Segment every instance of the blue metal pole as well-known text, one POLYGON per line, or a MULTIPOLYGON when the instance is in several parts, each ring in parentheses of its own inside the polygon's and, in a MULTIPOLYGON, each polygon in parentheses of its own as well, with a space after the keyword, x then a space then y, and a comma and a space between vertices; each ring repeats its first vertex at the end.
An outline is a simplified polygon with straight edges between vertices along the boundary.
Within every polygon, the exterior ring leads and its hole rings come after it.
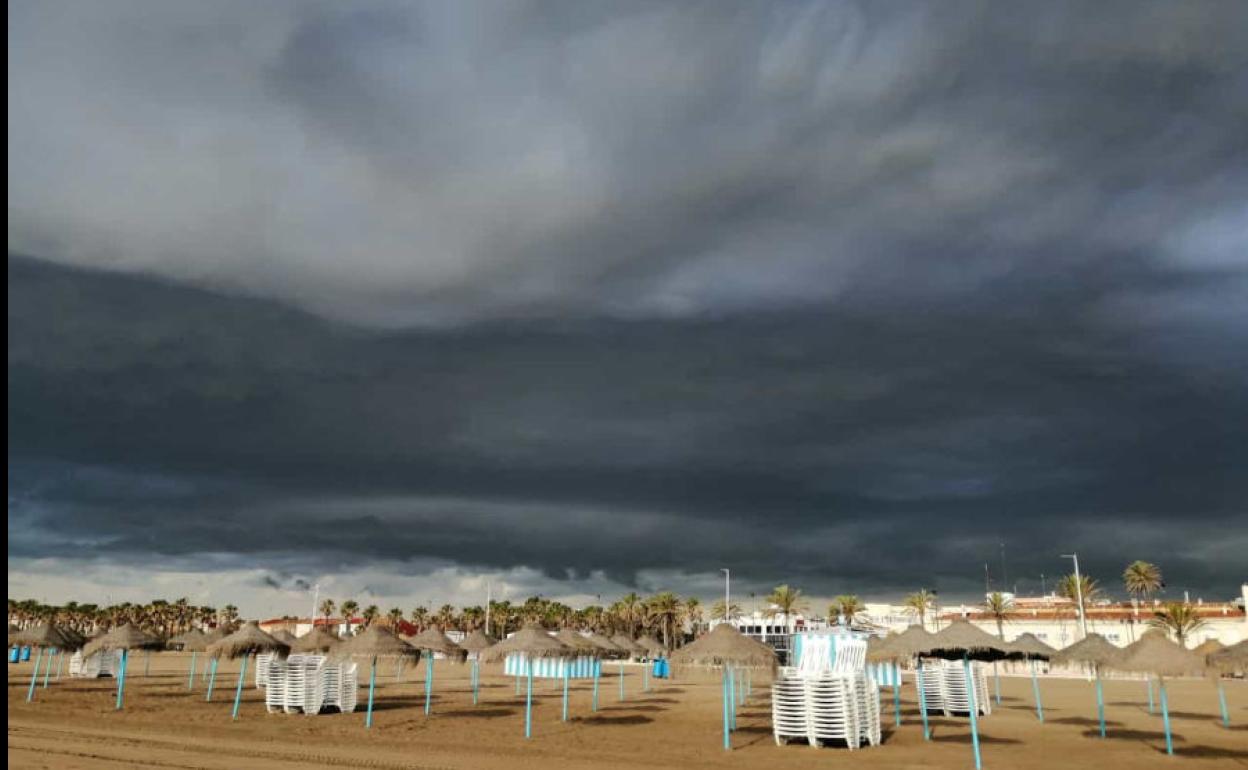
POLYGON ((1146 676, 1146 686, 1148 690, 1148 712, 1153 715, 1154 712, 1154 699, 1151 678, 1146 676))
POLYGON ((737 694, 736 685, 736 674, 735 669, 729 667, 728 678, 728 682, 730 701, 730 730, 735 731, 737 727, 736 723, 737 707, 737 703, 736 698, 737 694))
POLYGON ((116 706, 116 710, 121 710, 123 706, 125 681, 128 661, 128 650, 123 648, 120 665, 120 673, 117 692, 116 706))
POLYGON ((219 657, 212 658, 210 666, 208 668, 210 671, 208 681, 207 691, 205 700, 207 702, 211 701, 215 682, 215 675, 217 671, 219 661, 219 657))
POLYGON ((532 659, 527 660, 527 673, 528 677, 526 703, 525 726, 525 735, 526 739, 531 738, 531 720, 532 698, 533 687, 532 664, 532 659))
POLYGON ((900 694, 901 684, 901 671, 898 663, 893 663, 894 673, 894 688, 893 686, 894 698, 895 723, 898 727, 902 724, 901 715, 901 698, 900 694))
POLYGON ((562 721, 567 721, 568 717, 568 703, 569 681, 569 675, 568 668, 565 664, 564 671, 563 688, 562 721))
POLYGON ((621 702, 625 700, 624 667, 622 661, 619 665, 619 699, 621 702))
POLYGON ((520 674, 517 674, 515 680, 515 694, 518 695, 521 693, 521 678, 520 674))
POLYGON ((653 664, 648 660, 643 668, 643 692, 649 692, 649 682, 650 666, 653 664))
POLYGON ((53 649, 49 651, 49 653, 45 667, 44 678, 42 687, 46 689, 48 685, 51 671, 52 657, 57 650, 53 649))
POLYGON ((147 649, 145 656, 145 663, 144 676, 146 679, 150 674, 150 666, 151 650, 147 649))
POLYGON ((43 648, 37 648, 37 652, 31 681, 26 700, 27 702, 31 702, 34 698, 34 694, 37 684, 39 668, 40 662, 42 658, 43 648))
POLYGON ((434 674, 433 669, 433 655, 431 651, 425 651, 426 659, 425 704, 424 712, 427 716, 431 710, 431 695, 433 678, 434 674))
POLYGON ((924 739, 929 741, 931 740, 929 727, 925 693, 925 687, 922 674, 923 671, 921 658, 918 658, 916 666, 916 683, 918 691, 920 710, 923 726, 923 731, 924 739))
POLYGON ((1229 714, 1226 701, 1222 679, 1218 678, 1216 682, 1219 698, 1222 721, 1225 728, 1230 726, 1229 714))
POLYGON ((1031 660, 1031 675, 1033 686, 1033 692, 1038 719, 1042 724, 1044 721, 1044 717, 1043 708, 1036 673, 1035 659, 1031 660))
POLYGON ((1001 705, 1001 695, 999 669, 997 661, 993 661, 993 667, 995 690, 995 699, 997 704, 1001 705))
POLYGON ((1096 674, 1096 688, 1100 736, 1104 739, 1106 736, 1105 710, 1104 706, 1102 682, 1099 673, 1099 665, 1096 674))
POLYGON ((964 656, 964 673, 969 705, 969 713, 975 764, 976 770, 982 770, 982 761, 978 730, 978 709, 975 697, 975 690, 968 656, 964 656))
POLYGON ((1158 685, 1159 694, 1163 717, 1167 755, 1173 755, 1173 747, 1167 694, 1164 683, 1164 679, 1159 678, 1158 685))
POLYGON ((601 669, 601 661, 595 661, 594 668, 593 694, 592 703, 592 712, 596 713, 598 709, 599 697, 599 688, 601 669))
POLYGON ((241 694, 243 689, 250 653, 246 653, 243 658, 236 689, 236 695, 232 715, 232 719, 237 719, 241 701, 241 694))
POLYGON ((726 751, 731 749, 729 706, 729 701, 728 670, 726 665, 721 678, 721 689, 723 708, 723 747, 726 751))
POLYGON ((188 682, 188 690, 193 690, 193 686, 196 666, 196 661, 197 651, 192 651, 192 656, 190 666, 190 670, 188 682))
POLYGON ((479 699, 479 660, 475 659, 473 661, 473 704, 477 706, 479 699))
POLYGON ((366 722, 366 729, 371 729, 373 722, 373 712, 375 689, 377 658, 374 656, 371 663, 370 670, 369 696, 367 709, 366 722))

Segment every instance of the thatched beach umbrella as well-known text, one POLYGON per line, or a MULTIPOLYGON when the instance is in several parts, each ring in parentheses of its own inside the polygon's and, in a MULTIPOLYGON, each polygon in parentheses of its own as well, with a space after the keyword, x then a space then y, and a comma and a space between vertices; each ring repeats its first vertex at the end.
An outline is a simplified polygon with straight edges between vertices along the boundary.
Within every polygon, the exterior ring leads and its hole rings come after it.
POLYGON ((52 650, 57 649, 63 649, 72 642, 66 637, 60 628, 52 624, 46 623, 28 629, 20 631, 14 635, 13 642, 20 647, 30 647, 36 650, 36 657, 30 685, 26 701, 32 702, 38 678, 40 663, 44 656, 44 651, 48 650, 46 667, 50 670, 51 666, 52 650))
POLYGON ((480 657, 486 663, 504 661, 509 654, 523 655, 527 666, 527 684, 525 730, 526 739, 531 737, 531 713, 533 684, 532 663, 534 659, 549 658, 571 658, 574 654, 572 650, 537 626, 527 625, 510 637, 481 652, 480 657))
POLYGON ((270 634, 273 638, 284 643, 288 646, 292 646, 298 637, 297 637, 286 629, 280 629, 270 634))
POLYGON ((1146 635, 1125 650, 1120 658, 1111 665, 1115 670, 1150 674, 1158 676, 1158 689, 1163 718, 1167 753, 1173 755, 1173 749, 1167 695, 1164 682, 1166 676, 1202 675, 1206 670, 1205 659, 1160 636, 1146 635))
MULTIPOLYGON (((264 652, 275 652, 284 656, 290 652, 290 645, 276 639, 259 628, 256 622, 252 621, 245 624, 237 631, 210 645, 207 649, 208 653, 213 659, 213 675, 214 681, 217 662, 222 656, 232 659, 242 658, 232 715, 232 719, 237 719, 241 702, 241 696, 250 657, 254 654, 264 652)), ((211 685, 208 697, 211 698, 211 685)))
POLYGON ((466 652, 454 642, 441 630, 435 627, 431 627, 407 640, 411 646, 426 653, 425 657, 426 665, 425 690, 425 714, 429 714, 431 710, 431 696, 434 671, 433 662, 435 653, 440 654, 447 658, 462 661, 466 656, 466 652))
POLYGON ((198 653, 207 649, 209 642, 207 635, 197 629, 192 629, 168 640, 165 646, 183 651, 191 651, 191 659, 189 669, 188 690, 193 690, 193 685, 196 666, 196 661, 198 653))
POLYGON ((967 690, 972 741, 976 770, 981 770, 982 766, 978 728, 978 705, 975 699, 975 686, 970 667, 970 659, 985 660, 999 660, 1009 655, 1011 651, 1009 645, 965 620, 954 620, 950 625, 933 635, 927 643, 927 649, 919 653, 937 657, 963 661, 965 684, 967 690))
POLYGON ((477 705, 479 698, 479 679, 480 652, 494 645, 497 641, 481 630, 477 629, 469 633, 459 645, 465 652, 472 662, 471 679, 473 691, 473 704, 477 705))
POLYGON ((1221 676, 1228 673, 1248 671, 1248 639, 1206 655, 1205 661, 1211 673, 1215 674, 1215 681, 1218 692, 1223 725, 1229 728, 1230 722, 1221 676))
POLYGON ((336 636, 327 632, 323 628, 317 627, 291 642, 291 652, 308 654, 313 653, 326 654, 343 642, 336 636))
POLYGON ((610 641, 627 652, 631 656, 645 655, 645 649, 634 640, 631 636, 621 633, 611 637, 610 641))
POLYGON ((375 688, 377 662, 378 658, 387 658, 403 660, 419 660, 421 652, 417 649, 401 639, 391 630, 380 625, 370 625, 368 628, 342 643, 333 652, 334 657, 365 659, 370 660, 370 680, 366 727, 371 729, 375 688))
POLYGON ((1031 633, 1024 633, 1009 644, 1014 656, 1021 657, 1029 662, 1031 676, 1033 687, 1033 695, 1038 719, 1042 724, 1044 721, 1044 715, 1041 697, 1036 674, 1036 660, 1049 660, 1056 651, 1031 633))
POLYGON ((1106 737, 1106 727, 1101 670, 1114 662, 1123 652, 1099 634, 1091 633, 1081 640, 1054 653, 1050 660, 1058 664, 1079 663, 1089 665, 1094 669, 1100 737, 1106 737))
POLYGON ((122 710, 129 649, 150 649, 163 645, 160 640, 144 632, 132 624, 125 624, 93 639, 86 644, 83 649, 84 659, 98 652, 106 652, 112 650, 121 650, 121 656, 116 705, 116 709, 122 710))
MULTIPOLYGON (((922 673, 922 660, 919 656, 920 652, 928 647, 933 635, 917 625, 912 625, 902 632, 889 635, 883 638, 873 637, 868 639, 867 660, 874 663, 893 663, 911 660, 916 660, 916 688, 918 695, 924 738, 930 741, 930 733, 926 703, 926 696, 922 673)), ((895 674, 894 697, 894 719, 896 725, 901 726, 900 681, 900 669, 895 674)))
POLYGON ((1216 639, 1209 639, 1191 650, 1192 652, 1201 656, 1207 656, 1221 650, 1226 646, 1216 639))
POLYGON ((707 667, 722 667, 723 723, 723 743, 725 751, 731 749, 731 732, 735 725, 736 700, 734 692, 734 667, 775 669, 776 657, 774 652, 743 635, 728 623, 722 623, 715 626, 710 632, 675 652, 669 660, 674 667, 700 666, 707 667))
MULTIPOLYGON (((555 638, 573 651, 575 657, 587 657, 592 659, 595 683, 592 706, 592 711, 597 712, 597 685, 600 669, 600 660, 604 655, 604 648, 589 638, 570 628, 565 627, 555 634, 555 638)), ((568 716, 568 696, 571 662, 564 666, 563 687, 562 720, 567 722, 568 716)))
MULTIPOLYGON (((208 647, 214 643, 228 636, 228 631, 222 626, 218 626, 205 633, 205 641, 208 647)), ((206 682, 210 682, 212 677, 215 673, 215 658, 213 658, 213 663, 204 666, 201 679, 206 682)), ((208 698, 210 700, 211 694, 210 690, 208 698)))
MULTIPOLYGON (((86 636, 71 626, 60 626, 58 628, 66 642, 65 646, 56 648, 57 656, 57 669, 56 680, 60 680, 62 675, 65 653, 81 649, 85 644, 87 640, 86 636)), ((44 686, 47 687, 50 669, 45 669, 44 686)))

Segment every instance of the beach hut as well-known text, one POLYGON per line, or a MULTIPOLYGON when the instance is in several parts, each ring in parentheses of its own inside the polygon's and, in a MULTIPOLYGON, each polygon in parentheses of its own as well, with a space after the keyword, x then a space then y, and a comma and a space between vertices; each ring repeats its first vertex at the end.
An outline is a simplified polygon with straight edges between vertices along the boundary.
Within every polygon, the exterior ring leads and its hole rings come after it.
POLYGON ((1123 652, 1099 634, 1090 633, 1083 639, 1053 654, 1050 660, 1057 664, 1078 663, 1091 666, 1094 672, 1100 734, 1102 738, 1106 737, 1106 728, 1103 690, 1101 678, 1101 669, 1109 667, 1123 652))
POLYGON ((1009 656, 1012 651, 1007 643, 987 633, 965 620, 956 620, 933 636, 925 644, 926 649, 920 650, 918 654, 953 660, 962 659, 968 705, 973 749, 976 770, 982 770, 982 761, 978 729, 978 705, 976 701, 976 687, 971 668, 970 660, 999 660, 1009 656))
POLYGON ((210 642, 207 635, 197 629, 193 628, 168 640, 166 646, 170 649, 191 653, 191 658, 189 666, 188 690, 193 690, 193 686, 198 653, 206 650, 210 642))
POLYGON ((533 668, 535 661, 546 659, 563 659, 566 666, 569 658, 574 657, 574 652, 562 643, 535 625, 527 625, 510 637, 481 652, 480 659, 487 663, 505 661, 508 656, 515 655, 522 660, 527 672, 527 686, 525 724, 525 739, 531 738, 532 716, 533 668))
POLYGON ((1119 658, 1111 664, 1116 671, 1137 672, 1156 676, 1158 680, 1158 692, 1162 712, 1167 754, 1173 755, 1173 748, 1167 695, 1165 687, 1165 677, 1200 675, 1206 671, 1205 659, 1179 646, 1163 636, 1146 635, 1125 650, 1119 658))
POLYGON ((426 668, 425 677, 425 697, 424 714, 429 714, 431 710, 431 697, 434 672, 434 654, 441 655, 449 660, 462 661, 466 658, 466 652, 439 629, 434 627, 430 627, 408 640, 411 646, 425 653, 426 668))
POLYGON ((162 642, 132 624, 127 623, 89 641, 83 648, 83 656, 87 657, 98 652, 106 652, 110 650, 121 650, 121 655, 116 704, 116 710, 123 709, 125 683, 129 651, 135 649, 149 649, 162 646, 162 642))
POLYGON ((776 656, 773 650, 744 636, 728 623, 718 624, 708 633, 675 652, 671 657, 671 664, 675 667, 720 667, 722 672, 721 683, 723 707, 723 746, 725 750, 731 749, 731 732, 735 726, 736 706, 734 671, 738 668, 764 668, 771 672, 776 666, 776 656))
POLYGON ((1222 680, 1223 675, 1248 671, 1248 639, 1207 655, 1205 659, 1210 672, 1214 674, 1219 700, 1222 719, 1224 726, 1230 727, 1230 720, 1222 680))
POLYGON ((480 652, 494 645, 497 641, 481 630, 477 629, 469 633, 459 645, 461 649, 465 651, 467 658, 472 662, 471 675, 471 682, 474 706, 478 703, 479 697, 480 669, 480 652))
POLYGON ((419 660, 422 652, 400 638, 390 629, 380 625, 372 625, 343 642, 333 650, 334 657, 370 660, 370 673, 369 694, 366 721, 366 728, 371 728, 373 721, 373 709, 375 690, 377 662, 379 658, 402 660, 419 660))
POLYGON ((230 659, 242 658, 242 663, 240 668, 232 714, 232 719, 237 719, 239 713, 242 692, 249 660, 253 654, 269 652, 275 652, 281 655, 288 655, 291 646, 262 631, 256 622, 252 621, 245 624, 237 631, 208 646, 207 652, 213 659, 213 677, 214 681, 217 661, 223 656, 230 659))
POLYGON ((31 681, 26 699, 28 703, 33 701, 41 662, 45 657, 46 650, 46 668, 50 670, 51 666, 52 651, 56 649, 63 649, 71 643, 57 626, 49 623, 45 623, 17 633, 12 640, 20 647, 29 647, 37 651, 31 681))
POLYGON ((1038 721, 1044 723, 1044 715, 1042 701, 1036 673, 1036 660, 1049 660, 1056 651, 1031 633, 1023 633, 1009 645, 1013 657, 1018 657, 1028 661, 1033 687, 1033 694, 1038 721))

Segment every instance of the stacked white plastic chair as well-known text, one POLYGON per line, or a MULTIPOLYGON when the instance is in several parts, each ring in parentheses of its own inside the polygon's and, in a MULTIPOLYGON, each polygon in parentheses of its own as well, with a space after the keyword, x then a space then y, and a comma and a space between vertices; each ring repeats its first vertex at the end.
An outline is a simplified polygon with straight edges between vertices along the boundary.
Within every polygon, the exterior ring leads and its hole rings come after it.
POLYGON ((796 738, 803 738, 816 747, 840 741, 853 750, 864 744, 878 745, 880 741, 879 692, 877 685, 865 673, 866 640, 846 634, 832 635, 808 635, 803 637, 797 666, 781 668, 773 684, 773 731, 776 742, 782 744, 796 738))
MULTIPOLYGON (((969 714, 971 710, 964 665, 961 661, 945 661, 941 669, 943 707, 944 713, 969 714)), ((983 666, 977 662, 971 662, 971 677, 977 713, 985 715, 991 714, 991 699, 989 695, 986 675, 983 666)))
POLYGON ((921 673, 917 672, 922 677, 924 690, 924 698, 929 714, 937 712, 949 717, 950 712, 946 705, 944 665, 940 662, 930 661, 923 666, 921 673))
POLYGON ((121 650, 109 650, 95 653, 84 658, 80 650, 76 652, 70 657, 69 676, 79 678, 96 678, 104 676, 116 676, 120 668, 121 650))
POLYGON ((356 709, 358 694, 358 664, 351 662, 339 664, 326 665, 321 668, 322 676, 317 678, 317 688, 314 701, 321 704, 321 708, 329 707, 336 708, 343 713, 351 713, 356 709))
POLYGON ((266 710, 270 713, 286 710, 287 696, 287 687, 289 683, 288 670, 289 666, 288 661, 273 661, 266 667, 265 674, 266 680, 264 684, 266 710))
POLYGON ((859 747, 862 732, 859 719, 859 697, 852 674, 837 673, 822 677, 804 678, 808 727, 808 738, 812 746, 819 746, 828 741, 844 741, 851 750, 859 747))
POLYGON ((805 679, 796 676, 796 669, 787 669, 778 674, 772 685, 772 706, 773 732, 777 745, 781 745, 792 739, 809 739, 809 728, 807 714, 805 679))
POLYGON ((865 741, 874 746, 880 745, 882 739, 881 730, 880 691, 878 684, 860 672, 861 681, 856 688, 860 741, 865 741))
POLYGON ((259 688, 267 687, 269 666, 278 659, 277 653, 268 652, 256 654, 255 677, 255 686, 259 688))

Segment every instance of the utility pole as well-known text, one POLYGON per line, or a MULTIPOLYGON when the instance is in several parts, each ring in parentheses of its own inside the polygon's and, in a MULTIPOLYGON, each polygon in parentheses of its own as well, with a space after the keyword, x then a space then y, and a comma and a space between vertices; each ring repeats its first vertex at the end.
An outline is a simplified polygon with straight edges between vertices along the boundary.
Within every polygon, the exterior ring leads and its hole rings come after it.
POLYGON ((310 615, 311 625, 314 630, 315 628, 315 618, 317 613, 319 601, 319 583, 314 586, 314 598, 312 607, 312 611, 310 615))
POLYGON ((1062 555, 1065 558, 1072 558, 1074 563, 1076 590, 1077 595, 1078 609, 1081 633, 1083 638, 1087 638, 1086 616, 1082 591, 1082 583, 1076 554, 1062 555))
POLYGON ((485 632, 488 636, 491 632, 490 619, 491 591, 491 583, 487 579, 487 600, 486 607, 485 628, 485 632))
POLYGON ((730 610, 730 570, 726 568, 722 568, 721 570, 725 575, 725 596, 724 619, 725 621, 729 621, 731 613, 730 610))
POLYGON ((991 593, 991 589, 989 567, 987 562, 984 563, 985 579, 985 594, 986 596, 991 593))
POLYGON ((1001 564, 1002 572, 1001 583, 1003 590, 1009 586, 1008 575, 1006 566, 1005 543, 1003 540, 1000 544, 1001 554, 1001 564))

